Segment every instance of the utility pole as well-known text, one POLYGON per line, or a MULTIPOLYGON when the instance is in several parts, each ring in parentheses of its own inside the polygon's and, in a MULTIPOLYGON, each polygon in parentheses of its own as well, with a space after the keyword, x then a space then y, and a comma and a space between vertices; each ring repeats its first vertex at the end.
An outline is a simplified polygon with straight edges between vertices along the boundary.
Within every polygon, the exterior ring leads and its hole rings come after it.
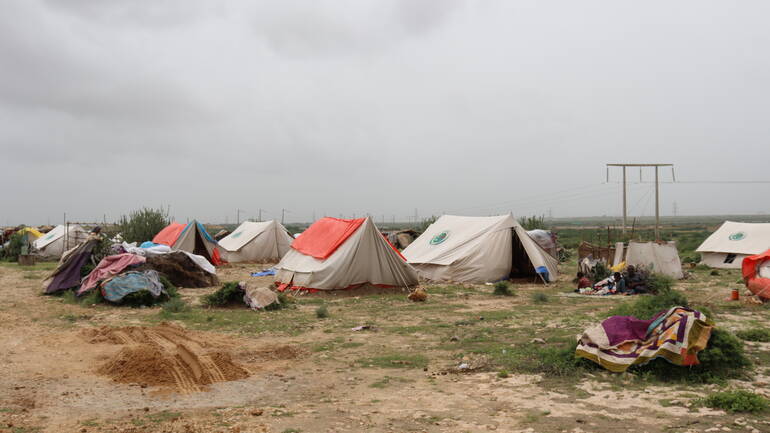
MULTIPOLYGON (((612 164, 606 164, 607 170, 607 181, 609 181, 609 167, 622 167, 623 179, 623 201, 622 205, 623 211, 623 223, 622 230, 625 234, 627 223, 627 188, 626 167, 653 167, 655 171, 655 226, 654 233, 656 241, 660 239, 660 232, 659 227, 660 223, 659 194, 659 171, 660 167, 671 167, 673 180, 675 181, 675 177, 673 164, 663 163, 637 164, 627 164, 616 163, 612 164)), ((640 183, 641 181, 641 170, 640 172, 640 183)))
POLYGON ((285 219, 285 215, 286 209, 282 209, 281 223, 283 226, 285 219))
POLYGON ((236 225, 240 224, 240 210, 238 207, 236 210, 236 225))
POLYGON ((261 222, 262 220, 262 210, 260 207, 258 210, 258 221, 261 222))

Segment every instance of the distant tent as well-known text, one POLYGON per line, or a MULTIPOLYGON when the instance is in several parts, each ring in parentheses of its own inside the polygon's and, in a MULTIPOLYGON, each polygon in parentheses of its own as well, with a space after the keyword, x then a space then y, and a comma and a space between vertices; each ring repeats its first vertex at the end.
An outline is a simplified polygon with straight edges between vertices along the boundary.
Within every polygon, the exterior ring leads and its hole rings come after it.
POLYGON ((37 250, 37 254, 46 258, 60 258, 64 252, 77 246, 86 240, 88 232, 80 226, 76 224, 69 224, 68 229, 63 225, 59 225, 44 235, 33 242, 33 246, 37 250))
POLYGON ((701 263, 714 268, 723 268, 740 269, 742 261, 745 257, 762 253, 770 248, 770 223, 745 223, 726 221, 695 250, 701 254, 701 263))
POLYGON ((244 222, 230 234, 219 241, 219 245, 224 251, 224 259, 229 262, 266 262, 270 261, 274 263, 280 260, 290 248, 293 239, 279 222, 272 220, 264 222, 244 222))
POLYGON ((409 287, 418 284, 416 272, 380 233, 370 218, 352 219, 341 219, 326 217, 315 222, 298 238, 293 241, 291 248, 276 266, 276 282, 280 283, 279 290, 292 289, 326 290, 351 289, 366 286, 389 287, 409 287))
POLYGON ((217 242, 210 236, 202 224, 194 220, 186 224, 174 222, 163 229, 153 238, 152 242, 169 246, 176 250, 186 251, 194 254, 202 256, 215 265, 219 265, 222 263, 217 246, 217 242))
POLYGON ((652 272, 666 275, 676 279, 680 279, 684 278, 682 267, 675 242, 671 242, 660 244, 653 242, 630 242, 627 249, 625 261, 626 265, 641 266, 652 272))
POLYGON ((558 261, 544 250, 528 235, 526 230, 509 214, 490 217, 477 217, 444 215, 428 227, 426 231, 406 248, 403 253, 409 263, 416 268, 420 276, 430 280, 475 283, 493 282, 509 278, 530 277, 539 277, 545 282, 554 281, 558 275, 558 261))

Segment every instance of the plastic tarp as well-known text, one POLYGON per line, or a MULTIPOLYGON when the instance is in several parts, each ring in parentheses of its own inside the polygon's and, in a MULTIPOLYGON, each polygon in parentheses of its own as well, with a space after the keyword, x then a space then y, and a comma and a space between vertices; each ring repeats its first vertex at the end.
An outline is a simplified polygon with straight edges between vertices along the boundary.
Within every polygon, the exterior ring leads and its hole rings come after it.
MULTIPOLYGON (((318 259, 293 247, 275 267, 276 271, 275 281, 285 287, 315 290, 330 290, 347 289, 365 285, 392 287, 411 287, 418 283, 417 275, 414 269, 402 259, 380 233, 369 217, 360 222, 360 227, 351 234, 325 259, 318 259)), ((351 224, 344 223, 339 226, 333 223, 324 226, 333 228, 335 236, 319 235, 325 239, 339 239, 346 230, 340 230, 340 226, 350 228, 351 224)), ((332 242, 324 242, 324 248, 311 249, 316 252, 327 251, 332 242)), ((300 239, 314 236, 307 230, 300 239)))
POLYGON ((165 292, 164 288, 160 280, 158 272, 153 270, 146 270, 141 272, 132 271, 116 276, 102 284, 102 294, 104 298, 111 302, 118 302, 129 294, 144 290, 149 291, 155 299, 165 292))
POLYGON ((78 245, 86 240, 88 236, 88 232, 80 226, 76 224, 69 224, 68 232, 64 225, 59 225, 33 242, 33 246, 42 257, 60 257, 68 250, 78 245))
POLYGON ((30 227, 25 227, 20 230, 16 232, 19 234, 23 234, 21 235, 29 234, 28 238, 30 237, 33 239, 38 239, 43 236, 43 233, 42 233, 35 229, 30 227))
POLYGON ((331 256, 364 222, 366 218, 356 219, 341 219, 328 217, 324 217, 313 224, 304 232, 301 237, 294 240, 291 247, 301 253, 308 256, 323 260, 331 256))
POLYGON ((153 243, 166 245, 169 246, 173 246, 181 234, 185 229, 187 225, 176 222, 172 222, 158 233, 152 240, 153 243))
POLYGON ((753 293, 765 301, 770 300, 770 273, 770 249, 760 254, 747 257, 742 261, 742 275, 748 289, 753 293))
POLYGON ((512 216, 512 214, 488 217, 477 217, 445 215, 429 226, 423 234, 402 251, 408 262, 413 265, 421 276, 429 280, 480 283, 499 281, 513 275, 539 275, 545 279, 555 280, 558 275, 558 261, 535 242, 512 216))
POLYGON ((145 263, 146 259, 144 257, 129 253, 120 254, 104 257, 88 276, 83 279, 80 289, 77 291, 77 295, 80 296, 97 286, 99 282, 114 275, 118 274, 128 267, 140 264, 145 263))
POLYGON ((626 254, 626 266, 642 266, 648 269, 649 271, 666 275, 676 279, 682 279, 684 276, 677 248, 674 242, 659 244, 652 242, 643 243, 637 242, 630 242, 626 254))

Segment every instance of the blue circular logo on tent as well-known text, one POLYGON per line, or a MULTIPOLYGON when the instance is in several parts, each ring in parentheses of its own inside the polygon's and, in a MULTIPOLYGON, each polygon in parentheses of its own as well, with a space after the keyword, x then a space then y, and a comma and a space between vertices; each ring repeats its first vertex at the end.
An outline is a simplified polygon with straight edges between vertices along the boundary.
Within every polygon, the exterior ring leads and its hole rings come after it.
POLYGON ((436 235, 431 239, 429 243, 432 245, 437 245, 443 243, 449 236, 449 231, 442 231, 442 232, 436 235))
POLYGON ((747 235, 746 234, 745 232, 738 232, 734 233, 729 236, 729 240, 735 241, 739 241, 745 239, 747 235))
POLYGON ((242 232, 236 232, 238 233, 234 233, 231 237, 233 238, 237 238, 241 236, 242 234, 242 232))

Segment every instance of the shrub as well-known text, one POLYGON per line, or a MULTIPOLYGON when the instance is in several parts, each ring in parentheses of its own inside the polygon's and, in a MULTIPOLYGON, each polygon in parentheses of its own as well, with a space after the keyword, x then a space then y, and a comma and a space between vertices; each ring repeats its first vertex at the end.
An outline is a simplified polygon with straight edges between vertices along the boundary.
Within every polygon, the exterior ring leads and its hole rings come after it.
POLYGON ((500 281, 494 284, 493 295, 502 296, 512 296, 515 294, 509 290, 509 283, 506 281, 500 281))
POLYGON ((240 287, 238 282, 225 282, 220 289, 210 294, 203 297, 202 300, 203 305, 211 307, 217 307, 224 306, 235 303, 243 303, 242 299, 243 299, 244 292, 240 287))
POLYGON ((499 371, 497 375, 500 378, 508 378, 509 376, 509 374, 507 370, 505 369, 503 369, 499 371))
POLYGON ((608 315, 632 316, 644 320, 651 319, 655 314, 673 307, 678 306, 689 307, 689 302, 683 294, 670 288, 659 291, 657 295, 649 296, 644 295, 640 296, 633 302, 627 302, 619 305, 610 310, 608 315))
POLYGON ((25 243, 25 236, 19 232, 12 234, 7 244, 4 248, 0 249, 0 257, 10 262, 14 262, 18 260, 19 255, 21 255, 22 249, 25 243))
POLYGON ((532 301, 535 303, 548 303, 550 300, 550 298, 546 293, 542 292, 536 292, 532 294, 532 301))
POLYGON ((290 304, 289 298, 286 294, 282 293, 277 293, 278 302, 265 306, 263 310, 269 311, 273 311, 288 308, 290 304))
POLYGON ((595 264, 591 270, 590 274, 590 278, 597 282, 606 278, 610 276, 612 272, 607 266, 604 262, 600 261, 595 264))
POLYGON ((189 305, 179 297, 175 297, 170 299, 161 305, 163 312, 170 313, 178 313, 190 311, 191 309, 189 305))
POLYGON ((699 364, 691 367, 677 367, 662 359, 656 359, 645 365, 633 367, 629 370, 663 381, 675 381, 695 383, 722 383, 729 379, 746 378, 752 365, 744 351, 743 344, 737 337, 725 330, 714 328, 712 332, 706 349, 698 353, 699 364))
POLYGON ((711 408, 722 409, 728 412, 752 412, 750 413, 762 412, 770 408, 770 401, 762 396, 746 390, 732 390, 713 393, 699 402, 711 408))
POLYGON ((320 319, 326 318, 330 316, 329 315, 328 308, 324 305, 320 305, 315 311, 316 317, 320 319))
POLYGON ((519 218, 519 223, 523 226, 525 230, 529 231, 530 230, 534 230, 538 229, 547 230, 547 226, 545 222, 545 218, 544 215, 538 216, 531 216, 519 218))
POLYGON ((770 330, 765 328, 750 328, 752 329, 743 330, 736 332, 736 336, 742 339, 747 341, 762 342, 770 342, 770 330))
POLYGON ((143 208, 143 209, 131 212, 128 216, 122 216, 118 223, 118 225, 122 238, 127 242, 141 242, 151 240, 156 234, 170 223, 167 211, 161 209, 143 208))
POLYGON ((716 270, 712 270, 710 273, 711 276, 719 276, 720 274, 720 272, 719 271, 715 269, 716 270))
POLYGON ((649 292, 653 294, 657 294, 662 292, 667 291, 673 287, 675 281, 672 277, 662 274, 652 273, 647 276, 647 288, 649 292))

